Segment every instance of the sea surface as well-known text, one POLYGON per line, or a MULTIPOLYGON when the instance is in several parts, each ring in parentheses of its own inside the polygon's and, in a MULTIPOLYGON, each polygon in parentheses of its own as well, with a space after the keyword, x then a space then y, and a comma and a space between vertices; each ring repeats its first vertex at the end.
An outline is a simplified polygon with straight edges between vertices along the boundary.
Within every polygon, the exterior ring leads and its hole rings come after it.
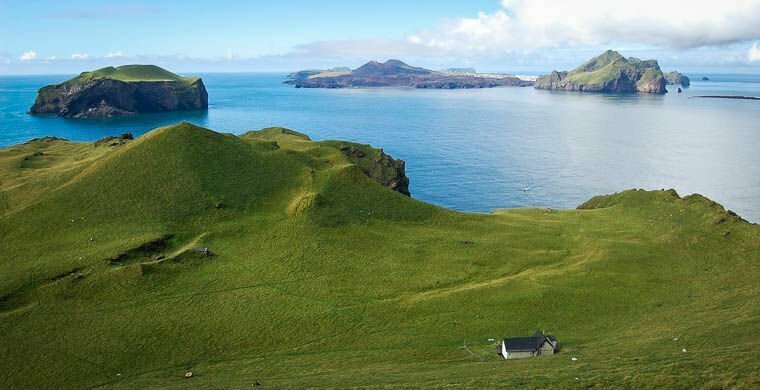
POLYGON ((700 99, 693 96, 722 94, 760 96, 760 75, 710 74, 711 81, 699 81, 702 75, 692 74, 693 84, 679 95, 672 86, 668 95, 631 94, 627 95, 540 91, 529 88, 510 87, 475 90, 358 89, 335 90, 297 89, 282 84, 284 74, 201 74, 210 95, 209 111, 143 115, 116 119, 70 119, 26 114, 41 86, 66 80, 70 75, 0 77, 0 148, 48 135, 84 142, 129 131, 137 136, 157 127, 184 120, 222 132, 238 133, 270 126, 282 126, 303 132, 317 140, 338 139, 369 143, 406 162, 413 198, 462 211, 485 212, 500 208, 531 207, 574 208, 593 196, 634 188, 657 189, 675 188, 681 195, 701 193, 752 221, 760 222, 760 101, 711 99, 700 99))

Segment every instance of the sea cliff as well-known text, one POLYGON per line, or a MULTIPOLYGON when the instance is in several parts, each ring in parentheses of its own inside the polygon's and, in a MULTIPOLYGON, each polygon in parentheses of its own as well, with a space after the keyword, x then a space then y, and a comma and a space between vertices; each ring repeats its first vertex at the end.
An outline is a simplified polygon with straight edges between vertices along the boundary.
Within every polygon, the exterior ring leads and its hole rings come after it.
POLYGON ((128 65, 116 68, 110 67, 90 72, 85 72, 74 78, 61 83, 40 88, 34 105, 29 109, 29 114, 54 114, 65 117, 87 118, 132 115, 143 113, 185 110, 199 110, 208 108, 208 95, 202 79, 182 77, 156 66, 148 65, 128 65))

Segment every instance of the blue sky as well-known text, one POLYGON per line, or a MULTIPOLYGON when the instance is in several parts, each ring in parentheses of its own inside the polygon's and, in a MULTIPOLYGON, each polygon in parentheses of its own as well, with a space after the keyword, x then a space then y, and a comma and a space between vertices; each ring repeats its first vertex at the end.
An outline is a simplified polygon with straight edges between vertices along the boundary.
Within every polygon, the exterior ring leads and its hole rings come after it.
POLYGON ((399 58, 418 65, 434 67, 471 66, 490 71, 539 71, 568 67, 606 48, 620 49, 623 54, 658 58, 663 66, 685 69, 720 69, 753 72, 760 71, 760 27, 760 0, 723 0, 717 8, 714 1, 638 0, 639 7, 630 7, 630 3, 588 0, 503 0, 434 1, 430 0, 369 2, 336 0, 324 2, 298 0, 213 2, 207 1, 40 1, 0 0, 0 74, 48 73, 72 73, 100 66, 142 62, 156 63, 180 71, 286 71, 305 67, 356 66, 371 59, 399 58), (657 17, 630 9, 645 9, 650 5, 663 9, 663 15, 657 17))

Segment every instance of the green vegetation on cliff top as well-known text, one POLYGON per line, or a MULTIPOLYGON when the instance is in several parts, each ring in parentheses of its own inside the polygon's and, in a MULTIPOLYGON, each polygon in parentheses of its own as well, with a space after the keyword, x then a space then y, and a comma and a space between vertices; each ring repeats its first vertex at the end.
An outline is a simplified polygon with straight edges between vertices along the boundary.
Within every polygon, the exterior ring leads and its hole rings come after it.
POLYGON ((302 134, 277 127, 234 137, 184 123, 156 130, 121 146, 42 139, 0 150, 0 357, 0 388, 75 388, 113 386, 136 388, 244 388, 256 380, 274 387, 372 386, 541 388, 550 387, 756 387, 760 382, 760 342, 754 335, 760 328, 760 228, 726 212, 722 207, 698 195, 681 198, 672 191, 633 191, 593 198, 578 210, 517 209, 485 214, 460 213, 425 204, 385 188, 369 178, 331 142, 313 142, 302 134), (500 337, 528 335, 538 329, 554 333, 563 345, 560 354, 521 361, 503 361, 493 352, 500 337), (208 247, 215 255, 209 258, 191 252, 195 247, 208 247))
POLYGON ((183 77, 155 65, 126 65, 117 67, 106 67, 90 72, 84 72, 73 80, 84 80, 108 78, 126 82, 153 81, 173 81, 182 82, 190 84, 198 80, 198 77, 183 77))
POLYGON ((598 56, 593 58, 572 71, 568 73, 566 80, 573 84, 594 86, 601 86, 619 77, 622 73, 635 74, 641 74, 638 84, 645 84, 654 81, 658 77, 662 77, 662 73, 656 68, 647 66, 651 65, 652 61, 641 61, 635 58, 627 59, 618 52, 612 50, 608 50, 598 56))

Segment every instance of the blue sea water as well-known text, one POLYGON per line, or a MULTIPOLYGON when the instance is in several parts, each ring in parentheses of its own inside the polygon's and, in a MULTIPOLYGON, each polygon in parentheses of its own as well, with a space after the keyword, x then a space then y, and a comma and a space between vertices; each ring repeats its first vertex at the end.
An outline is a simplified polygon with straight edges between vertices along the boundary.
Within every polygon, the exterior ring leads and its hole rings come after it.
POLYGON ((406 162, 414 198, 462 211, 485 212, 500 208, 529 207, 573 208, 593 196, 634 188, 675 188, 680 194, 701 193, 755 222, 760 220, 760 101, 692 98, 697 95, 723 94, 760 96, 760 75, 710 75, 711 81, 696 81, 681 94, 653 95, 625 95, 540 91, 529 88, 503 88, 472 90, 354 89, 339 90, 297 89, 282 84, 283 74, 202 74, 210 96, 209 112, 184 112, 104 119, 69 119, 26 115, 39 87, 64 80, 72 76, 0 76, 0 148, 50 134, 82 142, 125 132, 140 135, 154 128, 184 120, 222 132, 238 133, 270 126, 284 126, 310 135, 314 139, 341 139, 371 144, 406 162))

